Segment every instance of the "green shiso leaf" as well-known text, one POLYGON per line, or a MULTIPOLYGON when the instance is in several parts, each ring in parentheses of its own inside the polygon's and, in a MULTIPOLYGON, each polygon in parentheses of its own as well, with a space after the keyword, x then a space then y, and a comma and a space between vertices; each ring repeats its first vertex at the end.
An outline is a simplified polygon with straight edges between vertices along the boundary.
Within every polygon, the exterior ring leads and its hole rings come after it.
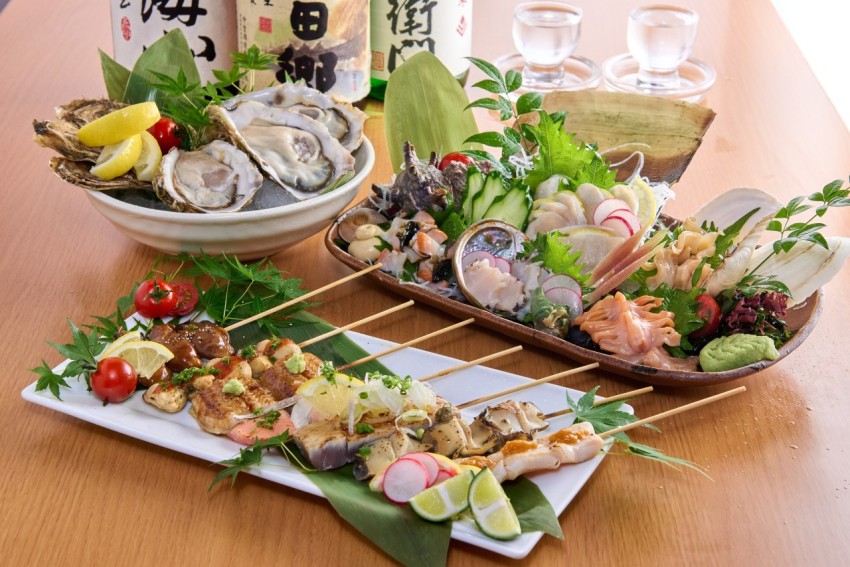
POLYGON ((353 481, 353 466, 349 465, 337 470, 307 475, 322 491, 336 511, 357 530, 402 564, 409 567, 432 567, 445 565, 451 534, 451 522, 435 523, 422 521, 409 507, 392 504, 383 495, 370 491, 367 484, 353 481))
POLYGON ((463 144, 464 140, 478 133, 478 129, 472 111, 466 108, 469 102, 465 92, 456 79, 434 55, 426 51, 418 53, 406 61, 391 74, 386 88, 384 108, 385 133, 393 171, 397 172, 403 161, 402 149, 405 142, 412 142, 419 156, 425 158, 432 152, 442 155, 448 152, 474 148, 471 144, 463 144))

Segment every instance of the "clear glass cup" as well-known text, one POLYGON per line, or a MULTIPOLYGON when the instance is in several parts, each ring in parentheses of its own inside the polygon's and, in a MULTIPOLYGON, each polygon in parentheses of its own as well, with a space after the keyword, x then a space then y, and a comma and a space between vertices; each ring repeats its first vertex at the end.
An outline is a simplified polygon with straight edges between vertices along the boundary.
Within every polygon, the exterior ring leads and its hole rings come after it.
POLYGON ((513 37, 516 48, 525 60, 525 66, 523 70, 523 83, 528 86, 541 85, 557 85, 565 80, 564 62, 574 53, 579 40, 582 9, 563 2, 536 1, 519 4, 515 9, 513 23, 513 37))
POLYGON ((680 7, 665 5, 654 5, 634 9, 630 13, 627 32, 627 43, 629 52, 639 65, 637 80, 638 86, 667 88, 679 86, 679 68, 689 57, 693 48, 697 32, 698 16, 696 12, 680 7))

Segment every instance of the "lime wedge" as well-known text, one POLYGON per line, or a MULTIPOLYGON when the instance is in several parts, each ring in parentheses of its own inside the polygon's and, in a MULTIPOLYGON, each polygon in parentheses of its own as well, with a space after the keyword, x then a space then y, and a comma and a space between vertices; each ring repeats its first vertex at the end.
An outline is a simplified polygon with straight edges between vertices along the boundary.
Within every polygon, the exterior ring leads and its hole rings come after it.
POLYGON ((81 127, 77 134, 80 141, 87 146, 104 146, 118 143, 140 133, 155 124, 160 118, 160 114, 155 102, 144 102, 122 108, 105 115, 81 127))
POLYGON ((469 491, 469 505, 475 521, 481 531, 490 537, 501 540, 507 540, 517 538, 521 533, 521 527, 517 516, 510 502, 500 484, 488 467, 484 469, 473 478, 469 491))
POLYGON ((447 520, 467 509, 469 505, 468 498, 470 486, 474 477, 473 472, 464 472, 430 487, 413 497, 409 502, 413 511, 422 518, 431 521, 438 522, 447 520))

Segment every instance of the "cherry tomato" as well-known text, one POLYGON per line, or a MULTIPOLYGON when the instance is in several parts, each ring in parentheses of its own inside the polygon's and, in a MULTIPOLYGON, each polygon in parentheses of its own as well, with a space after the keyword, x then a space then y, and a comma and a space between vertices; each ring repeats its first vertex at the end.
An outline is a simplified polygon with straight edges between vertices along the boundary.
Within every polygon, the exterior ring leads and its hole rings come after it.
POLYGON ((166 117, 162 117, 152 126, 147 130, 157 141, 163 155, 167 153, 171 149, 175 147, 180 147, 180 139, 177 135, 176 131, 178 127, 176 123, 171 119, 166 117))
POLYGON ((134 305, 139 314, 145 317, 152 318, 163 317, 170 314, 174 310, 178 300, 178 296, 174 291, 171 285, 164 280, 159 278, 152 278, 141 283, 138 288, 134 296, 134 305))
POLYGON ((447 154, 443 157, 438 166, 438 169, 442 171, 451 163, 462 163, 466 165, 470 165, 474 163, 474 160, 470 157, 466 155, 456 152, 451 153, 447 154))
POLYGON ((718 329, 720 325, 722 312, 720 307, 714 298, 707 294, 700 294, 695 298, 699 305, 696 315, 705 321, 704 326, 688 335, 692 338, 702 338, 715 333, 718 329))
POLYGON ((171 283, 174 292, 177 297, 177 301, 176 305, 169 314, 175 316, 183 316, 192 312, 195 308, 199 299, 199 295, 196 287, 191 283, 171 283))
POLYGON ((106 403, 117 403, 128 399, 135 390, 138 380, 137 375, 132 365, 120 357, 108 357, 101 360, 98 364, 97 369, 90 377, 90 385, 95 396, 106 403))

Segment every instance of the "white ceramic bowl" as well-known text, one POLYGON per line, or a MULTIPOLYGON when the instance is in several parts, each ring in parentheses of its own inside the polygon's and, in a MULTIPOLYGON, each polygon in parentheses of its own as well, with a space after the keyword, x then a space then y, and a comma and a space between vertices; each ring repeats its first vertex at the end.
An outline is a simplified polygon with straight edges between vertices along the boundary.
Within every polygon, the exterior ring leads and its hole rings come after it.
POLYGON ((140 192, 125 191, 111 192, 85 191, 94 207, 122 232, 134 240, 166 253, 197 252, 234 255, 242 259, 255 259, 273 254, 326 228, 356 196, 360 186, 373 167, 375 156, 371 143, 364 137, 362 145, 355 152, 355 175, 350 181, 328 193, 303 201, 267 208, 230 213, 205 214, 176 212, 154 208, 138 197, 140 192))

